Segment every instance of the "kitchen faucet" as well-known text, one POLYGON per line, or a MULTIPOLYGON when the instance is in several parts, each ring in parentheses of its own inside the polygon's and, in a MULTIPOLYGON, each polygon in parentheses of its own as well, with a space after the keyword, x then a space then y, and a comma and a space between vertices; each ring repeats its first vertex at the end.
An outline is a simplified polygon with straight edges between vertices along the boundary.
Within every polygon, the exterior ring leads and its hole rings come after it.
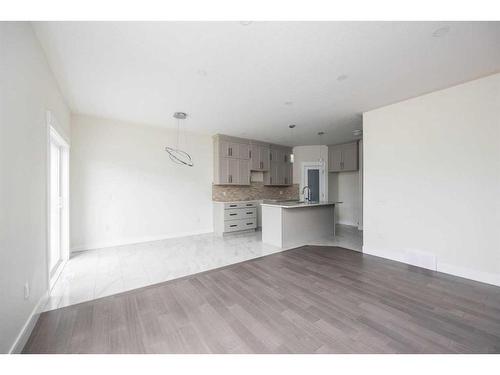
POLYGON ((302 190, 302 194, 304 195, 304 200, 308 202, 310 201, 311 190, 309 186, 304 186, 302 190), (307 188, 308 192, 307 196, 305 195, 305 191, 307 188))

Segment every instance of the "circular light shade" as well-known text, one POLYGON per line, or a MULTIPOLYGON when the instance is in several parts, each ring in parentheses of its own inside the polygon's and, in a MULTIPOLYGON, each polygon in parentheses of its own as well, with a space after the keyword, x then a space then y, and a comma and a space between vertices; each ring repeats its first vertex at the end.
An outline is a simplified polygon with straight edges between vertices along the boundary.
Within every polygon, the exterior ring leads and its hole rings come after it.
POLYGON ((191 157, 188 153, 178 149, 175 149, 171 147, 165 147, 165 151, 169 154, 170 159, 174 162, 181 165, 185 165, 191 167, 193 167, 194 164, 191 157))
POLYGON ((173 116, 174 118, 179 119, 185 119, 187 118, 187 114, 183 112, 175 112, 173 116))

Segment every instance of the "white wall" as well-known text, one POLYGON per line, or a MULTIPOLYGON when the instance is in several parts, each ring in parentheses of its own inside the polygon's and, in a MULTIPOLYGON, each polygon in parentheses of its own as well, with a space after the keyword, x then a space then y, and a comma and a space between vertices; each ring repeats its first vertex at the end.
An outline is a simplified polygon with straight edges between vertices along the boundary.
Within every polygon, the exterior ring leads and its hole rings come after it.
POLYGON ((335 201, 343 202, 337 205, 336 210, 336 222, 340 224, 358 226, 360 206, 360 196, 359 171, 354 172, 329 173, 329 199, 335 201))
POLYGON ((47 292, 48 282, 46 232, 47 218, 47 145, 46 110, 50 110, 58 120, 60 133, 69 140, 70 133, 69 122, 69 111, 61 95, 47 64, 43 53, 29 23, 21 22, 0 22, 0 214, 0 353, 21 349, 25 335, 16 340, 23 331, 30 332, 23 329, 27 322, 35 322, 29 318, 47 292), (29 282, 31 291, 29 299, 24 299, 24 283, 29 282))
POLYGON ((359 170, 351 172, 329 173, 329 182, 328 186, 329 192, 329 200, 343 202, 336 206, 336 223, 354 226, 361 230, 363 225, 362 212, 362 171, 363 167, 362 140, 359 143, 359 170))
POLYGON ((209 135, 187 134, 187 150, 194 159, 194 167, 181 166, 171 162, 163 147, 176 144, 176 134, 173 130, 77 115, 72 118, 71 193, 71 245, 73 250, 82 250, 213 231, 211 194, 213 167, 212 139, 209 135))
POLYGON ((500 285, 500 74, 497 74, 365 113, 364 118, 364 252, 412 263, 422 263, 430 268, 482 281, 500 285))

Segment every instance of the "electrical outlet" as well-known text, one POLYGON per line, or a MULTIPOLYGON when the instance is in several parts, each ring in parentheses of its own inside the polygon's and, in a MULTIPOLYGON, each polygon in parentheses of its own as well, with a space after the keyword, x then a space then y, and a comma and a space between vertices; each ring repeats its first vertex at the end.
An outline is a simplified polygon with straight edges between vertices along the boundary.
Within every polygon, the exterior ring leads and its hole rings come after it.
POLYGON ((224 190, 223 192, 223 196, 226 196, 226 192, 224 190))
POLYGON ((279 193, 281 196, 283 193, 283 191, 280 190, 279 193))
POLYGON ((24 299, 28 299, 30 295, 30 288, 29 283, 30 282, 26 281, 24 287, 24 299))

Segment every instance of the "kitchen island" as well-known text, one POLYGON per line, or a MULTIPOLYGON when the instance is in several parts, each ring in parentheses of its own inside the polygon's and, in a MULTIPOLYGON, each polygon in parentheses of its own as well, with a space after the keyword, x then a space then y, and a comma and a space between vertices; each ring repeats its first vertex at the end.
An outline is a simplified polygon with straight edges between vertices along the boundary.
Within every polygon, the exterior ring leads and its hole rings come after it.
POLYGON ((320 239, 332 239, 335 235, 335 202, 310 202, 312 203, 294 201, 276 202, 263 201, 262 206, 262 242, 283 248, 306 245, 320 239))

